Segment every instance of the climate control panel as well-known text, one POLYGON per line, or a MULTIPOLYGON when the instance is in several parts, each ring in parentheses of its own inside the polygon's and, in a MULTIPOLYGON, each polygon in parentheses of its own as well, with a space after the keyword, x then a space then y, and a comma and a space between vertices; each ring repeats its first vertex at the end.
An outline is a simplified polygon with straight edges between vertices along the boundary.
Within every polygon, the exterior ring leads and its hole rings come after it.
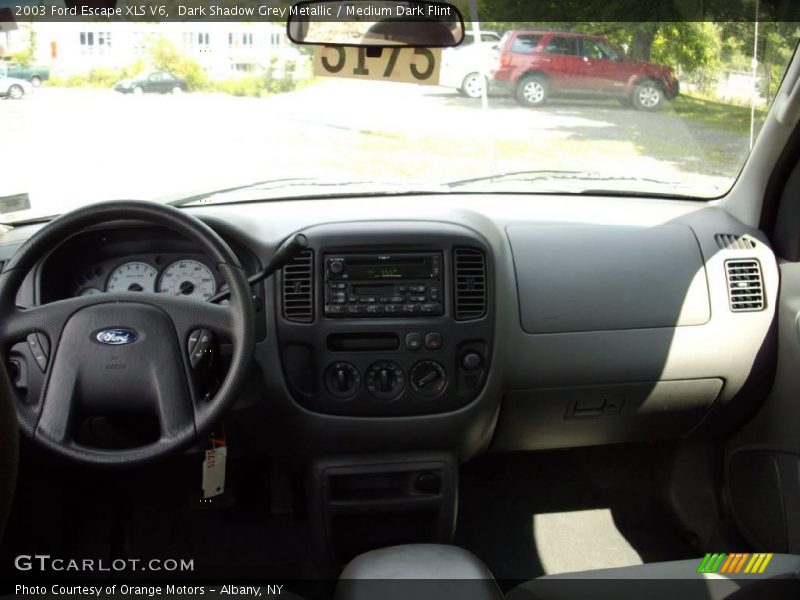
POLYGON ((349 329, 328 334, 316 356, 322 359, 317 367, 312 362, 312 350, 294 344, 285 348, 288 359, 285 366, 288 381, 300 403, 308 409, 329 414, 361 416, 384 416, 434 413, 452 410, 469 402, 482 387, 488 374, 490 347, 488 340, 476 339, 463 340, 437 329, 421 327, 417 329, 353 331, 349 329), (313 374, 315 367, 319 369, 319 378, 315 385, 313 374))
MULTIPOLYGON (((366 370, 363 386, 373 398, 382 401, 391 401, 401 397, 408 385, 413 394, 422 398, 435 398, 445 391, 448 381, 447 371, 444 366, 433 360, 419 361, 411 367, 407 375, 401 365, 391 360, 383 360, 372 363, 366 370)), ((349 362, 336 361, 328 366, 324 374, 324 385, 328 393, 339 400, 346 400, 358 394, 361 389, 362 378, 358 368, 349 362)))
POLYGON ((422 329, 396 332, 378 331, 329 334, 325 345, 331 358, 323 367, 320 393, 310 395, 307 408, 318 408, 327 413, 375 415, 432 413, 454 408, 469 400, 481 387, 487 375, 489 344, 483 340, 463 340, 452 339, 438 330, 422 329), (334 401, 327 402, 326 397, 334 401))

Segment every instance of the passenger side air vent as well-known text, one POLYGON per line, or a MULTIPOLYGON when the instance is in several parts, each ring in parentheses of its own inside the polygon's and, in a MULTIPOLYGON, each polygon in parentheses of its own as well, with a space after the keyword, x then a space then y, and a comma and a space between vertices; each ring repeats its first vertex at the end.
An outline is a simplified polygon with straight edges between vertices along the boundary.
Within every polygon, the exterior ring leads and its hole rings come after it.
POLYGON ((482 251, 472 248, 455 248, 454 253, 454 303, 455 319, 461 321, 481 318, 486 314, 487 304, 487 285, 485 256, 482 251))
POLYGON ((763 285, 759 261, 752 259, 745 260, 730 260, 725 263, 730 303, 730 307, 733 312, 760 311, 765 308, 763 285))
POLYGON ((313 276, 314 256, 312 250, 305 250, 283 269, 282 276, 283 313, 286 320, 301 323, 310 323, 314 321, 313 288, 313 276))
POLYGON ((753 249, 757 246, 755 240, 749 236, 745 235, 721 234, 715 235, 715 240, 719 248, 725 250, 746 250, 753 249))

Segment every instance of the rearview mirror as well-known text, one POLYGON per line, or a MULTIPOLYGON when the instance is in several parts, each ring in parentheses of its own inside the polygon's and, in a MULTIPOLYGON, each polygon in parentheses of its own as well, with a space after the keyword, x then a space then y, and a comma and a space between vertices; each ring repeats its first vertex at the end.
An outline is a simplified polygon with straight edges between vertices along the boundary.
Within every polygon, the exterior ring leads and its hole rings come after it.
POLYGON ((373 46, 444 47, 457 46, 463 41, 465 28, 462 16, 454 6, 444 2, 424 1, 366 0, 352 0, 336 1, 325 0, 300 2, 291 8, 287 24, 288 36, 296 44, 339 46, 373 46))

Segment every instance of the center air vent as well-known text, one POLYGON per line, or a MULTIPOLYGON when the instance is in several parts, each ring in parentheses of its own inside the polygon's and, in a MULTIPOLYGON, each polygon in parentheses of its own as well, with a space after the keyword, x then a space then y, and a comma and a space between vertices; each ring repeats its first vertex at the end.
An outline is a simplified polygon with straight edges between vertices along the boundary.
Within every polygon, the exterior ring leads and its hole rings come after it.
POLYGON ((313 272, 314 256, 312 250, 305 250, 282 270, 282 279, 283 313, 286 320, 301 323, 311 323, 314 319, 313 292, 313 272))
POLYGON ((722 234, 715 235, 715 240, 719 248, 725 250, 747 250, 756 248, 756 243, 754 239, 746 235, 722 234))
POLYGON ((482 251, 472 248, 455 248, 454 253, 454 288, 455 319, 461 321, 481 318, 486 314, 487 300, 487 285, 485 256, 482 251))
POLYGON ((765 306, 763 285, 759 261, 752 259, 746 260, 730 260, 725 262, 730 303, 730 307, 733 312, 758 311, 763 310, 765 306))

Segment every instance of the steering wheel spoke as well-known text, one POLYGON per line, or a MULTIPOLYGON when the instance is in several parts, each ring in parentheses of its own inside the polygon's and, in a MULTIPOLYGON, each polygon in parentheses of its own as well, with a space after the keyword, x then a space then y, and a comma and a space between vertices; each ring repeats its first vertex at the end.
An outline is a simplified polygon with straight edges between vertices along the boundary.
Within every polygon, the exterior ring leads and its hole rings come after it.
POLYGON ((47 336, 52 348, 57 344, 64 326, 70 316, 80 309, 92 304, 90 297, 80 297, 59 301, 44 305, 26 308, 17 307, 12 311, 4 316, 0 331, 0 339, 6 350, 13 344, 24 341, 33 333, 41 333, 47 336))
POLYGON ((153 295, 145 301, 161 308, 171 316, 176 328, 178 338, 185 343, 194 331, 206 329, 223 338, 231 340, 233 333, 233 323, 230 306, 226 306, 166 296, 153 295))

